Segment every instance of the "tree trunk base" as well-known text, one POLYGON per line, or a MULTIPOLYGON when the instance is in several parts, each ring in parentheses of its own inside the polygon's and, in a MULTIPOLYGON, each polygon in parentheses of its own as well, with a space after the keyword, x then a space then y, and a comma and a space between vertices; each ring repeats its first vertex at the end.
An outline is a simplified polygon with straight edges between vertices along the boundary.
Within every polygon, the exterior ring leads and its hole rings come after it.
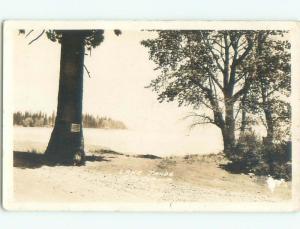
POLYGON ((45 152, 45 156, 54 163, 68 165, 85 165, 85 157, 83 137, 82 128, 80 124, 80 130, 76 131, 71 129, 72 123, 63 121, 57 121, 53 130, 51 136, 48 146, 45 152))

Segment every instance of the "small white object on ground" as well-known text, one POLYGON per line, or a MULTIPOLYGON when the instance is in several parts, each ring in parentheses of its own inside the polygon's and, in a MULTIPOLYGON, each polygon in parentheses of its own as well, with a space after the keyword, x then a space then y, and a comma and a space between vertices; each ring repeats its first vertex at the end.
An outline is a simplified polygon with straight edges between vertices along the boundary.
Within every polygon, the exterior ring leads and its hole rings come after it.
POLYGON ((274 192, 276 187, 280 186, 284 181, 284 179, 277 180, 273 178, 269 175, 268 176, 267 182, 266 180, 269 189, 272 193, 274 192))

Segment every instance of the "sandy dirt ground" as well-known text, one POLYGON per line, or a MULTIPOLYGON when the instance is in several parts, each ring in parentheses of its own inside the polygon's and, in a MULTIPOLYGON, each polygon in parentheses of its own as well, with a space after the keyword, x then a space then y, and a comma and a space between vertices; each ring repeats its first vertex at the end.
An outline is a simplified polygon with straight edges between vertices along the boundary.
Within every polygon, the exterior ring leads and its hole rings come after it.
POLYGON ((178 156, 161 158, 151 155, 128 155, 106 150, 97 150, 88 154, 86 166, 50 166, 43 163, 39 158, 39 154, 35 154, 23 152, 14 152, 14 197, 17 202, 70 202, 74 203, 82 202, 141 202, 265 202, 288 201, 291 197, 291 182, 286 182, 277 187, 273 193, 269 189, 266 182, 266 178, 246 175, 247 174, 232 174, 223 169, 221 165, 226 163, 221 154, 178 156))

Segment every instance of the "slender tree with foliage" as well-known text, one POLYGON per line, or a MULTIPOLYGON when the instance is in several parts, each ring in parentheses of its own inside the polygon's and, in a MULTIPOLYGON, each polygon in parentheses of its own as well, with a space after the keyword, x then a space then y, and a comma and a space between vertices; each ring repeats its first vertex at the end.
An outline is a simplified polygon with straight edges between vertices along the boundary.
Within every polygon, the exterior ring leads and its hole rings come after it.
POLYGON ((279 132, 283 129, 283 125, 290 128, 290 105, 288 101, 291 91, 291 69, 290 62, 291 58, 289 41, 284 37, 287 32, 283 31, 259 31, 255 48, 255 52, 252 54, 255 56, 253 66, 256 66, 257 76, 255 79, 255 83, 251 85, 250 92, 246 104, 252 113, 261 114, 261 119, 267 130, 267 135, 265 141, 266 144, 272 146, 275 140, 280 140, 281 137, 279 132), (271 39, 275 36, 281 38, 277 40, 271 39))
POLYGON ((243 103, 243 111, 257 120, 256 122, 264 125, 266 129, 266 135, 263 139, 264 148, 262 154, 262 158, 268 166, 269 173, 273 174, 276 167, 276 163, 282 164, 283 168, 287 167, 284 163, 290 159, 290 153, 288 149, 290 138, 291 116, 291 109, 289 101, 291 90, 291 68, 290 63, 291 59, 290 48, 290 44, 288 40, 288 33, 285 31, 258 31, 254 49, 252 61, 248 62, 250 68, 255 69, 256 75, 254 82, 251 86, 243 103))

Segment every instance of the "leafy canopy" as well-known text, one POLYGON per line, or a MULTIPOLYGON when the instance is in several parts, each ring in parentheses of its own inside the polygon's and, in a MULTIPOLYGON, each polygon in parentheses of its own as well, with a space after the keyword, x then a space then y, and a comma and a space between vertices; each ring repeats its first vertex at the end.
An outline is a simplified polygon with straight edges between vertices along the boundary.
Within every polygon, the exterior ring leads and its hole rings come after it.
MULTIPOLYGON (((88 51, 91 51, 91 49, 95 48, 101 44, 103 42, 104 38, 104 30, 78 30, 79 33, 84 36, 84 40, 85 46, 88 51)), ((40 37, 44 34, 45 31, 47 38, 53 42, 56 42, 61 43, 61 40, 64 32, 66 32, 69 30, 46 30, 48 31, 43 30, 36 38, 31 41, 34 41, 40 37)), ((23 34, 27 36, 31 34, 34 30, 31 30, 26 34, 26 31, 24 29, 20 29, 18 34, 23 34)), ((117 30, 114 30, 115 35, 119 36, 122 33, 121 30, 115 29, 117 30)), ((32 42, 28 43, 31 44, 31 43, 32 42)))
MULTIPOLYGON (((252 95, 259 95, 258 79, 262 77, 258 72, 258 68, 265 75, 267 75, 265 84, 271 94, 277 94, 270 91, 284 91, 290 87, 289 66, 290 57, 287 51, 289 44, 284 38, 285 31, 231 30, 161 30, 153 32, 157 33, 157 37, 142 41, 141 44, 147 48, 149 52, 149 59, 153 61, 156 65, 156 69, 159 73, 157 78, 153 79, 148 87, 158 94, 158 100, 161 102, 177 101, 179 106, 192 106, 195 110, 201 108, 201 115, 198 115, 204 123, 213 123, 220 127, 230 124, 234 125, 234 119, 238 118, 240 108, 239 104, 243 101, 245 109, 246 99, 252 95), (260 33, 268 38, 260 56, 257 55, 258 37, 260 33), (228 112, 235 108, 234 117, 228 112)), ((260 107, 258 103, 253 103, 252 106, 260 107)), ((248 98, 247 107, 250 103, 248 98)), ((278 101, 278 98, 273 97, 278 101)))

